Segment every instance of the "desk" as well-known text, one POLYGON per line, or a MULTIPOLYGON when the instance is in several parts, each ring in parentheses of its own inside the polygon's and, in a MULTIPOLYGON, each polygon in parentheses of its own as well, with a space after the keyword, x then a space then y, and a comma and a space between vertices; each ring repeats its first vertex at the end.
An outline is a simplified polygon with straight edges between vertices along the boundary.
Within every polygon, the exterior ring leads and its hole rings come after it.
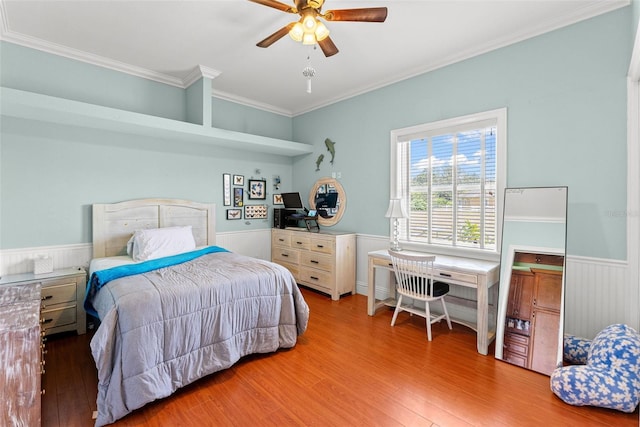
MULTIPOLYGON (((484 355, 488 355, 488 346, 495 337, 496 331, 497 298, 498 294, 496 285, 499 280, 499 263, 495 262, 452 256, 436 255, 434 266, 434 276, 437 280, 454 285, 477 289, 476 322, 472 323, 451 317, 451 321, 462 324, 475 330, 477 334, 477 351, 484 355), (490 313, 492 321, 490 322, 490 313)), ((392 272, 393 268, 387 249, 368 252, 368 315, 373 316, 377 309, 388 303, 387 301, 375 301, 375 268, 381 268, 392 272)), ((390 287, 395 285, 395 280, 390 280, 390 287)), ((454 302, 452 298, 446 297, 447 302, 454 302)), ((410 251, 404 251, 408 253, 417 253, 410 251)), ((394 289, 390 295, 394 295, 394 289)))

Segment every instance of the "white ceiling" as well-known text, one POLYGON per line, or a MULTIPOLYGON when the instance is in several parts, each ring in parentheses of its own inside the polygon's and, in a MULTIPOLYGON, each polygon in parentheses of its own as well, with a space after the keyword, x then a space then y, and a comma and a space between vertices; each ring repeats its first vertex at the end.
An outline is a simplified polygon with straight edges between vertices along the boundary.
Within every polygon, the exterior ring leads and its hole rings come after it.
MULTIPOLYGON (((295 42, 286 36, 267 49, 257 48, 256 43, 290 22, 295 21, 297 16, 244 0, 202 0, 198 1, 156 0, 131 1, 119 0, 84 0, 62 1, 0 0, 2 19, 0 37, 4 40, 97 64, 181 87, 189 82, 189 75, 198 65, 209 76, 219 75, 213 79, 213 92, 216 96, 286 115, 294 116, 370 90, 628 5, 630 0, 442 0, 385 1, 371 0, 327 0, 322 10, 387 6, 389 15, 385 23, 328 22, 332 39, 341 52, 327 59, 321 52, 295 42), (316 69, 311 95, 306 92, 306 80, 301 72, 308 62, 316 69)), ((280 0, 290 4, 294 0, 280 0)))

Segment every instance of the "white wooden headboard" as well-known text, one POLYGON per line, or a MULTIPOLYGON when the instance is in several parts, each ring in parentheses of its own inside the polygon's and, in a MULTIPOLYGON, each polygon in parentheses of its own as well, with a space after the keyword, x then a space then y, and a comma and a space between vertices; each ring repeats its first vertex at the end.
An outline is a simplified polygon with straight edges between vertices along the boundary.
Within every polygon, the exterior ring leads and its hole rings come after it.
POLYGON ((93 258, 122 255, 126 255, 126 245, 135 230, 144 229, 192 225, 196 246, 215 245, 215 204, 199 203, 185 200, 167 199, 139 199, 109 204, 93 204, 92 216, 93 234, 93 258))

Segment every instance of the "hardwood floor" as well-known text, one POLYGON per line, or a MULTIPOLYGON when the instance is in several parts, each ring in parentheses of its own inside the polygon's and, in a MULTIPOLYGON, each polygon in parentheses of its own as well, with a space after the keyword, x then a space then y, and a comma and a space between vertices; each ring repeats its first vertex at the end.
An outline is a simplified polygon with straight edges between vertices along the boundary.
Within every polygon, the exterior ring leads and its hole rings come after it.
MULTIPOLYGON (((112 425, 145 427, 168 426, 546 426, 638 426, 638 412, 626 414, 610 410, 566 405, 550 391, 548 377, 476 353, 474 332, 455 323, 451 332, 444 322, 433 326, 433 342, 427 342, 423 319, 402 312, 395 327, 390 327, 391 311, 379 311, 374 318, 366 315, 366 297, 361 295, 343 297, 340 301, 331 301, 327 296, 302 289, 311 311, 309 327, 295 348, 270 354, 246 357, 230 369, 216 373, 180 390, 173 396, 150 404, 130 414, 112 425)), ((47 393, 43 398, 42 425, 46 427, 92 426, 97 384, 96 372, 89 348, 90 335, 54 337, 47 342, 46 373, 42 381, 47 393)))

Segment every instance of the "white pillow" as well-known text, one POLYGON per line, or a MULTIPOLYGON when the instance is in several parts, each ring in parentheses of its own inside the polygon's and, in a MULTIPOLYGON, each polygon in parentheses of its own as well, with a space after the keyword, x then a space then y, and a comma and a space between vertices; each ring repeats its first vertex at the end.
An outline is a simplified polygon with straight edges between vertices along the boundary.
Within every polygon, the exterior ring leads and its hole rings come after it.
POLYGON ((136 262, 149 260, 178 254, 194 250, 196 246, 191 226, 185 226, 181 227, 167 227, 165 228, 136 230, 127 245, 127 252, 136 262))

